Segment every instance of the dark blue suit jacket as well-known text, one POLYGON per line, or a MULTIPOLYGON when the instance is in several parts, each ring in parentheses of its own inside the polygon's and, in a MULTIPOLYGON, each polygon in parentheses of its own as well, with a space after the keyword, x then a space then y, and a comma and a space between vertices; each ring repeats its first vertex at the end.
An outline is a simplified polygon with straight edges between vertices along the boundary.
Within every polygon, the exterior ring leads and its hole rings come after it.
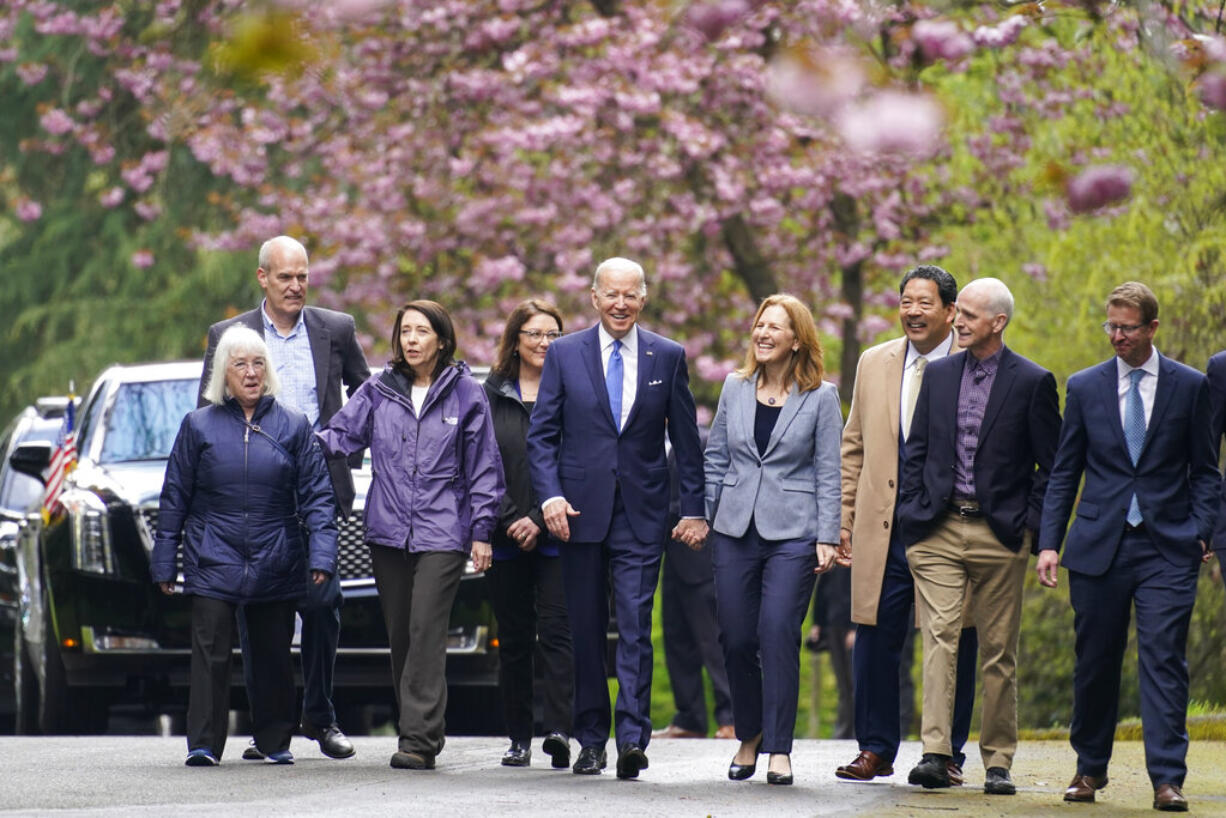
MULTIPOLYGON (((1206 371, 1210 393, 1211 415, 1211 433, 1213 450, 1216 456, 1219 450, 1222 438, 1226 431, 1226 351, 1215 354, 1211 357, 1206 371)), ((1213 546, 1220 551, 1226 551, 1226 479, 1222 485, 1222 499, 1213 536, 1213 546)))
POLYGON ((535 492, 542 501, 562 495, 581 515, 569 519, 571 542, 602 542, 609 531, 615 490, 619 486, 637 540, 665 545, 669 519, 669 477, 664 438, 666 428, 676 457, 681 516, 704 517, 703 458, 683 347, 672 341, 638 327, 638 377, 636 397, 624 427, 619 434, 611 412, 603 371, 597 326, 555 340, 548 350, 527 438, 529 466, 535 492))
POLYGON ((1157 391, 1139 463, 1134 467, 1125 441, 1119 410, 1117 363, 1114 358, 1069 377, 1064 428, 1044 507, 1040 550, 1059 549, 1083 473, 1085 481, 1072 526, 1068 530, 1062 563, 1067 569, 1093 576, 1103 575, 1111 565, 1122 537, 1131 496, 1135 493, 1148 531, 1164 557, 1174 563, 1199 562, 1202 552, 1198 541, 1210 539, 1217 514, 1220 480, 1211 439, 1209 390, 1204 374, 1160 355, 1157 391))
MULTIPOLYGON (((1013 552, 1022 548, 1027 530, 1038 532, 1044 496, 1060 432, 1058 394, 1052 373, 1004 347, 981 425, 973 469, 978 502, 995 537, 1013 552)), ((906 448, 897 514, 903 544, 909 546, 927 537, 939 524, 953 495, 958 405, 961 380, 968 352, 962 351, 931 363, 925 371, 906 448)))

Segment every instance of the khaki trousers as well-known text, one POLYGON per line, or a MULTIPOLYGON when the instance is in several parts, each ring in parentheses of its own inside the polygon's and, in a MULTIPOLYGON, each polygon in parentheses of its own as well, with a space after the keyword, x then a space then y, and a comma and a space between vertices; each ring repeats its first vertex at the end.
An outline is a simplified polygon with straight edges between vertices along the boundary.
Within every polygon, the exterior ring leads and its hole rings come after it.
POLYGON ((1023 583, 1029 555, 1029 536, 1017 554, 1000 544, 983 518, 962 517, 952 512, 944 518, 930 537, 907 548, 907 556, 915 582, 916 601, 924 643, 922 738, 924 752, 952 756, 951 735, 959 637, 964 626, 963 609, 966 593, 972 596, 971 616, 978 633, 983 687, 980 749, 985 768, 1000 767, 1010 770, 1017 743, 1017 709, 1016 660, 1020 626, 1023 583))

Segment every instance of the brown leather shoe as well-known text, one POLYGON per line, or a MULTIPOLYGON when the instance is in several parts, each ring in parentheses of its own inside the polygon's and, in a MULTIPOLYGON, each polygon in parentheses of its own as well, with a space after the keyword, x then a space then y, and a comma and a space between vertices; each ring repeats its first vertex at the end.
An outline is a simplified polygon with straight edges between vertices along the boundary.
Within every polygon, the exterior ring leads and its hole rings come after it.
POLYGON ((871 751, 862 750, 852 763, 837 768, 836 775, 839 779, 862 781, 868 781, 876 777, 893 775, 894 771, 892 764, 871 751))
POLYGON ((735 739, 736 737, 735 726, 730 724, 719 726, 715 733, 714 737, 718 739, 735 739))
POLYGON ((962 786, 964 782, 963 768, 952 759, 946 761, 946 768, 948 772, 951 786, 962 786))
POLYGON ((1167 783, 1163 783, 1156 788, 1153 804, 1153 808, 1160 811, 1184 812, 1188 811, 1188 802, 1178 785, 1167 783))
POLYGON ((666 739, 681 738, 706 738, 705 733, 685 729, 675 724, 670 723, 667 727, 652 732, 652 738, 662 738, 666 739))
POLYGON ((1064 800, 1070 802, 1093 803, 1095 799, 1095 792, 1106 787, 1108 783, 1108 776, 1099 777, 1077 774, 1072 779, 1064 795, 1064 800))

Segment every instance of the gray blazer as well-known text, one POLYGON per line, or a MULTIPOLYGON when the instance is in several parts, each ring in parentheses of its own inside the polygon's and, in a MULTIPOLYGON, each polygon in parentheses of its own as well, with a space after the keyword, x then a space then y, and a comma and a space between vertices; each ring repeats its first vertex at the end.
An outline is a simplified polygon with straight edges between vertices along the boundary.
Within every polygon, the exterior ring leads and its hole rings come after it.
POLYGON ((759 535, 768 540, 808 539, 827 544, 839 543, 842 415, 836 386, 824 382, 817 389, 800 393, 794 384, 779 414, 764 456, 759 457, 754 437, 757 377, 746 379, 732 372, 725 381, 705 452, 706 514, 716 532, 733 537, 744 536, 752 519, 759 535))

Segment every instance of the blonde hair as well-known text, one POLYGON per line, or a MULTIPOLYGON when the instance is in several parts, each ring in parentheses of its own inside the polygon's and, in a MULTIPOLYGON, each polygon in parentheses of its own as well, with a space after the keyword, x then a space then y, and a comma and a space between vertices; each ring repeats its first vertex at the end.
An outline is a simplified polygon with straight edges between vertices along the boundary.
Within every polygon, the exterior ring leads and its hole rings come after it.
MULTIPOLYGON (((765 310, 773 306, 779 306, 787 313, 799 347, 792 354, 785 376, 785 383, 795 382, 801 392, 817 389, 821 384, 824 373, 822 349, 815 321, 810 310, 797 298, 788 294, 774 294, 763 300, 756 313, 751 326, 756 326, 765 310)), ((763 367, 756 359, 751 343, 743 365, 735 372, 743 378, 749 379, 757 375, 763 367)))
POLYGON ((226 384, 226 371, 230 358, 237 354, 247 353, 262 356, 265 361, 265 373, 262 394, 275 396, 279 391, 280 384, 275 369, 270 359, 267 345, 259 333, 245 326, 235 325, 225 330, 218 343, 210 363, 210 377, 203 394, 204 399, 215 405, 221 404, 230 394, 226 384))

